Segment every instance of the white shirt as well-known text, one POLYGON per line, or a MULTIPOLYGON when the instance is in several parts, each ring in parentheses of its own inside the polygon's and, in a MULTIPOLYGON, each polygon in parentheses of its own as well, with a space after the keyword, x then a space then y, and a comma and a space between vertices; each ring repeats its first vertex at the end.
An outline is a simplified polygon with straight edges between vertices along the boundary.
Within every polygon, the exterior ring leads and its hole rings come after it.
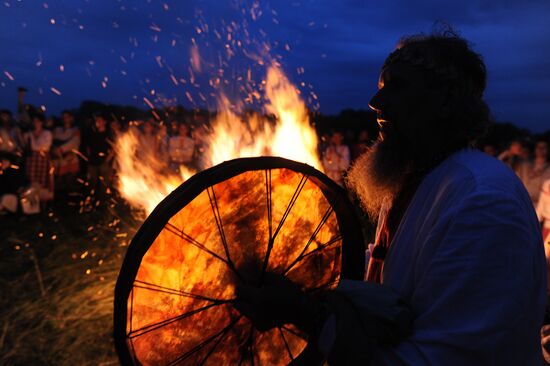
POLYGON ((42 130, 40 134, 36 138, 32 131, 26 133, 26 140, 30 145, 32 151, 39 152, 49 152, 52 145, 52 133, 48 130, 42 130))
POLYGON ((540 230, 529 195, 515 174, 501 162, 479 151, 465 150, 452 155, 427 176, 419 187, 393 239, 384 264, 383 284, 390 287, 412 306, 415 317, 413 334, 395 347, 379 347, 372 365, 499 365, 541 365, 540 328, 542 324, 546 300, 546 267, 540 230))

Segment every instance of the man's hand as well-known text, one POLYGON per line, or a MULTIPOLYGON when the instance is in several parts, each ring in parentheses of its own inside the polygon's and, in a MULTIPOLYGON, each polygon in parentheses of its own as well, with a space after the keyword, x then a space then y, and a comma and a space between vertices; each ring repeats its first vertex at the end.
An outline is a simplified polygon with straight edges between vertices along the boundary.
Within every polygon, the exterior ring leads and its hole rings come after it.
POLYGON ((263 285, 259 287, 249 286, 238 286, 236 290, 236 295, 235 308, 250 320, 259 331, 266 331, 275 327, 290 323, 294 324, 304 331, 309 332, 317 323, 321 307, 320 303, 313 299, 302 291, 297 285, 282 275, 271 273, 266 273, 263 285))

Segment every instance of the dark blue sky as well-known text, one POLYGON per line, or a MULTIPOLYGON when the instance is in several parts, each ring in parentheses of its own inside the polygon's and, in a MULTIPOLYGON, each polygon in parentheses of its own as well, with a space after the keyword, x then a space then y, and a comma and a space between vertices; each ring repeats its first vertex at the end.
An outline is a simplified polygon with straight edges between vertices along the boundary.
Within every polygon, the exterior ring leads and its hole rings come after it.
POLYGON ((538 132, 550 129, 550 0, 509 1, 476 0, 451 3, 432 0, 414 1, 305 0, 273 1, 174 0, 170 1, 142 0, 67 0, 55 1, 3 0, 0 4, 0 39, 3 49, 0 53, 0 108, 15 109, 17 85, 29 87, 28 103, 46 106, 48 113, 58 113, 61 109, 78 107, 82 100, 90 99, 110 103, 144 106, 144 96, 156 105, 179 103, 187 107, 214 106, 211 94, 217 94, 207 83, 219 75, 221 82, 228 80, 225 90, 230 93, 238 90, 238 76, 246 77, 248 67, 254 80, 260 80, 265 70, 251 54, 261 49, 258 44, 270 43, 272 57, 278 57, 286 73, 300 88, 311 107, 316 105, 311 93, 316 93, 322 113, 333 114, 344 108, 364 108, 375 91, 380 65, 402 35, 430 31, 435 20, 446 20, 474 44, 474 48, 483 55, 488 67, 489 80, 486 98, 497 120, 511 122, 538 132), (202 66, 200 71, 193 69, 190 61, 193 38, 197 44, 202 66))

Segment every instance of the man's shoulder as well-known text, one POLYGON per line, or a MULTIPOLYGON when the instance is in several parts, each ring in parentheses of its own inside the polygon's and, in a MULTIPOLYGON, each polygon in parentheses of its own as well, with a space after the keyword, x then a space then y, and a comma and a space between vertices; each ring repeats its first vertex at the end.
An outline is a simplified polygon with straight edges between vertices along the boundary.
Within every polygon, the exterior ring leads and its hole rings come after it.
POLYGON ((476 191, 492 190, 512 193, 523 186, 516 174, 509 167, 499 160, 480 151, 472 149, 465 149, 454 154, 445 161, 434 171, 435 175, 442 175, 446 180, 469 190, 476 191))

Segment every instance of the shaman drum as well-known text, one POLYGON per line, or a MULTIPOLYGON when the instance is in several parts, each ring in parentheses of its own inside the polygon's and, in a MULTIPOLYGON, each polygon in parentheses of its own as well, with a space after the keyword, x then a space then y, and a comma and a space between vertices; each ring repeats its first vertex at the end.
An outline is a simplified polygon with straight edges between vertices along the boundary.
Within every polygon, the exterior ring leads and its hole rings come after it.
POLYGON ((130 244, 116 284, 114 311, 114 337, 117 351, 122 364, 164 365, 287 365, 307 347, 307 336, 290 324, 264 332, 257 331, 250 321, 233 307, 235 285, 261 285, 266 271, 283 274, 307 292, 334 288, 341 279, 362 279, 364 268, 364 242, 360 222, 344 190, 323 174, 308 165, 277 157, 237 158, 196 174, 163 200, 145 221, 130 244))

